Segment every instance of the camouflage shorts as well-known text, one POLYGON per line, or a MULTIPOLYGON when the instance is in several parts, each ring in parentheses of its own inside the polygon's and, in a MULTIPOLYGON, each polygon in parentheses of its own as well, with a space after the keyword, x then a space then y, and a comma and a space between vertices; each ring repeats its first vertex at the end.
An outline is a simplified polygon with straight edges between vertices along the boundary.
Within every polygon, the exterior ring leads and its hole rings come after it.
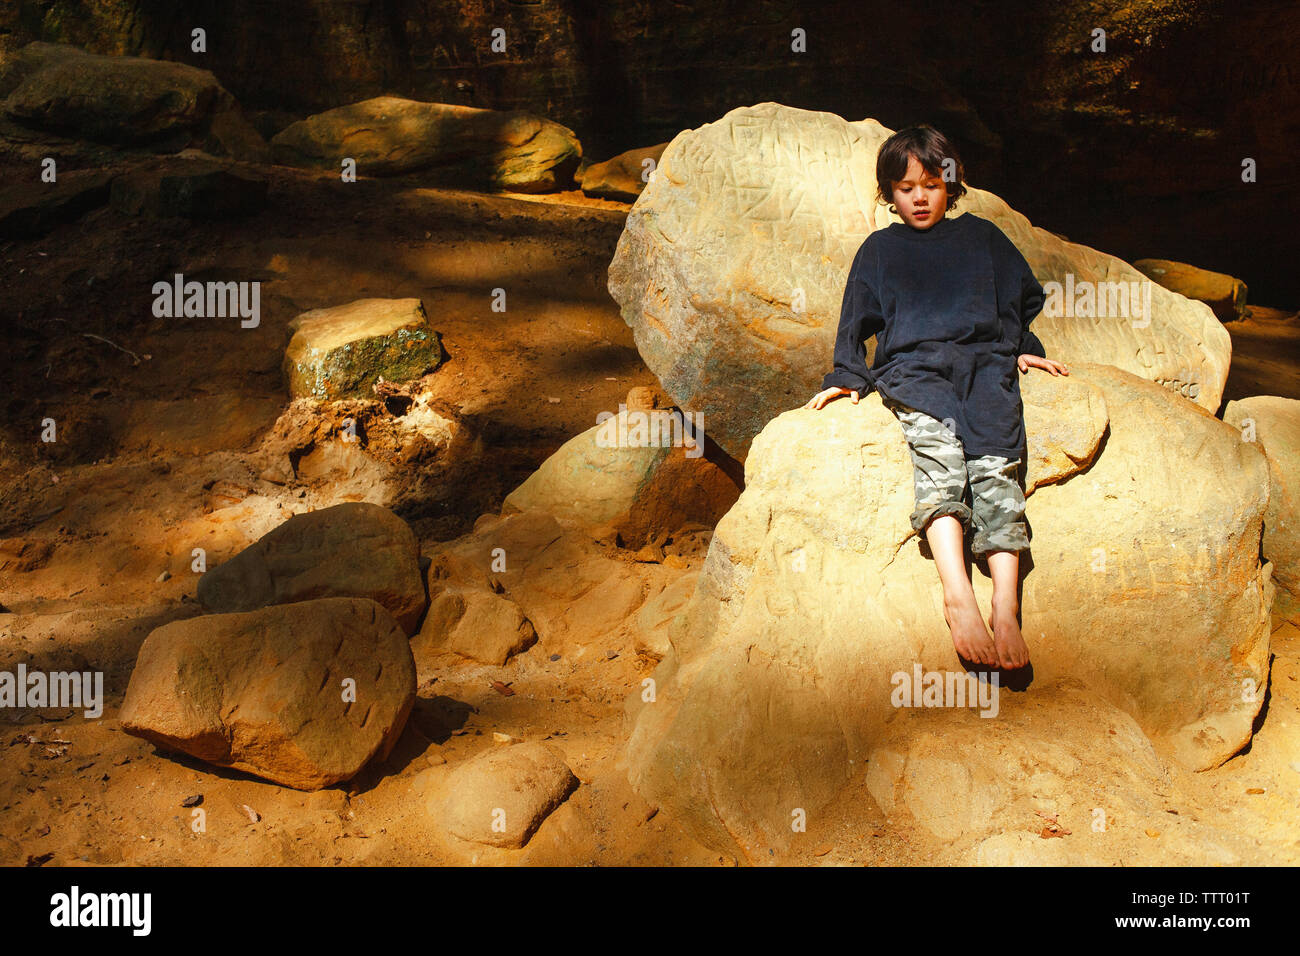
POLYGON ((931 520, 942 515, 952 515, 960 520, 967 535, 975 528, 970 540, 972 555, 979 556, 996 551, 1021 551, 1029 547, 1024 515, 1025 501, 1018 474, 1021 460, 991 455, 967 459, 959 439, 939 421, 928 415, 882 395, 882 402, 898 417, 907 441, 914 466, 915 508, 911 516, 912 527, 922 533, 931 520), (969 478, 973 508, 963 501, 969 478))

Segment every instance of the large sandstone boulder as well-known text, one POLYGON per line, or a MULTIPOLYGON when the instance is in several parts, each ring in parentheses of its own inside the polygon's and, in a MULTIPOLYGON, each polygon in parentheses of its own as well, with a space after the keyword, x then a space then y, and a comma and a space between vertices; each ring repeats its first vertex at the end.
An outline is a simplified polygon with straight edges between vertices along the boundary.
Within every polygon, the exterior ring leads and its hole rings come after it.
POLYGON ((703 433, 696 426, 704 423, 686 420, 678 409, 654 408, 654 399, 635 389, 618 412, 566 442, 503 501, 503 514, 534 510, 545 512, 567 527, 593 528, 604 525, 614 528, 626 547, 637 547, 692 522, 712 527, 740 495, 737 482, 704 455, 703 433))
POLYGON ((523 192, 544 192, 569 187, 581 155, 581 146, 571 129, 523 111, 508 112, 382 96, 316 114, 287 127, 271 140, 277 163, 340 170, 343 158, 355 159, 359 175, 386 176, 421 171, 437 179, 523 192))
POLYGON ((407 636, 383 607, 367 599, 331 598, 242 613, 210 615, 167 624, 153 631, 141 647, 119 717, 126 732, 210 763, 243 770, 296 789, 315 790, 353 777, 371 758, 386 758, 402 730, 415 700, 415 671, 407 636))
POLYGON ((448 831, 461 839, 497 847, 519 848, 526 845, 543 821, 577 788, 579 782, 556 749, 536 742, 501 747, 484 752, 457 767, 445 784, 446 792, 442 802, 442 819, 448 831))
POLYGON ((25 47, 7 68, 0 86, 9 92, 0 107, 6 118, 23 126, 63 136, 125 146, 143 146, 170 153, 192 145, 240 159, 261 160, 269 156, 265 142, 244 117, 234 99, 209 71, 180 63, 142 58, 93 55, 71 46, 36 42, 25 47))
MULTIPOLYGON (((871 118, 852 123, 834 115, 765 103, 728 112, 721 120, 677 135, 663 153, 657 172, 631 210, 609 271, 609 286, 643 358, 679 407, 705 414, 709 434, 731 455, 743 459, 752 437, 780 412, 803 405, 829 369, 846 274, 859 245, 873 231, 898 220, 874 202, 876 153, 891 132, 871 118)), ((1150 289, 1151 316, 1095 318, 1072 313, 1040 316, 1032 325, 1051 357, 1073 364, 1082 361, 1109 363, 1183 395, 1212 412, 1218 409, 1228 369, 1231 339, 1208 307, 1162 288, 1119 259, 1037 228, 993 194, 971 187, 955 214, 973 213, 996 223, 1022 251, 1041 283, 1060 282, 1062 293, 1103 283, 1135 283, 1150 289)))
POLYGON ((410 527, 388 509, 367 502, 351 502, 294 516, 221 565, 207 571, 198 582, 197 598, 207 609, 220 612, 247 611, 269 605, 343 596, 373 599, 386 608, 409 635, 414 633, 427 602, 419 566, 419 545, 410 527))
POLYGON ((372 387, 380 378, 393 383, 417 378, 436 368, 444 357, 439 335, 429 324, 422 300, 416 298, 398 299, 370 298, 332 307, 312 310, 298 316, 288 324, 293 334, 286 350, 283 365, 291 396, 329 401, 350 397, 373 397, 372 387))
MULTIPOLYGON (((829 802, 880 741, 893 714, 891 676, 919 662, 927 673, 959 667, 944 619, 937 575, 908 519, 913 504, 912 465, 898 423, 875 396, 857 405, 841 400, 820 411, 798 409, 776 417, 755 440, 746 467, 746 490, 717 528, 694 597, 671 633, 672 651, 656 671, 653 703, 638 689, 627 701, 632 726, 627 755, 630 781, 646 799, 676 808, 708 843, 744 852, 785 839, 792 805, 811 809, 829 802)), ((1027 479, 1032 561, 1023 561, 1022 626, 1033 656, 1029 694, 1061 677, 1082 680, 1097 697, 1130 714, 1158 749, 1194 769, 1215 767, 1248 743, 1267 677, 1271 565, 1260 566, 1259 541, 1268 493, 1267 465, 1259 449, 1194 404, 1172 399, 1161 387, 1109 366, 1072 362, 1069 379, 1032 372, 1022 382, 1029 450, 1027 479)), ((974 589, 985 610, 992 592, 987 573, 976 567, 974 589)))
POLYGON ((1284 591, 1288 609, 1300 606, 1300 471, 1300 401, 1275 396, 1255 396, 1228 403, 1222 420, 1238 429, 1243 441, 1257 443, 1269 462, 1270 491, 1262 541, 1262 556, 1274 565, 1274 582, 1284 591))

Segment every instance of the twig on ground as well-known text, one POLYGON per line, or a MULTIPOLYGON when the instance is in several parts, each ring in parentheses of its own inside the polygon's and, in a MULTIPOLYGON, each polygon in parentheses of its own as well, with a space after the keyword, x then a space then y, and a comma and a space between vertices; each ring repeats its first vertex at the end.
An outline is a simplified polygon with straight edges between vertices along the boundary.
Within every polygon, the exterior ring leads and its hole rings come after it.
MULTIPOLYGON (((133 365, 139 365, 142 357, 131 351, 120 346, 108 339, 98 335, 90 333, 80 333, 85 337, 105 343, 129 355, 133 358, 133 365)), ((144 358, 150 358, 147 354, 144 358)))

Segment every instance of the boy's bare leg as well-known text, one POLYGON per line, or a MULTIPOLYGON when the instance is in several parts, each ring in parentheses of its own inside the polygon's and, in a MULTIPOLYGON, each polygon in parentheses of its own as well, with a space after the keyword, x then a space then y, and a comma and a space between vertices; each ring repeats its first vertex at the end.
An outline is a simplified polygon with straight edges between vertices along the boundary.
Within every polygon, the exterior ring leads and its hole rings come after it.
POLYGON ((988 553, 987 558, 993 585, 992 613, 989 619, 1001 667, 1005 669, 1014 669, 1026 666, 1029 662, 1029 654, 1017 620, 1019 610, 1017 591, 1019 553, 1015 551, 997 551, 988 553))
POLYGON ((998 651, 982 619, 970 579, 966 575, 964 563, 962 523, 953 515, 943 515, 932 519, 924 530, 940 576, 944 594, 944 613, 957 651, 964 660, 998 667, 998 651))

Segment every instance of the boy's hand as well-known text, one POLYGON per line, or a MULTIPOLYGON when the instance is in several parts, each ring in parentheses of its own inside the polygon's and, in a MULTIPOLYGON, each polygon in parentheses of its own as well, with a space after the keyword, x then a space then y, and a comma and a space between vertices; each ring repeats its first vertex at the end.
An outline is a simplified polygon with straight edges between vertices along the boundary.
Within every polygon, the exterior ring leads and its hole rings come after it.
POLYGON ((803 406, 804 409, 820 409, 830 401, 842 395, 851 395, 853 404, 859 404, 860 395, 858 391, 840 387, 831 387, 818 393, 803 406))
POLYGON ((1068 366, 1054 360, 1042 358, 1031 354, 1021 354, 1018 359, 1018 368, 1023 373, 1027 373, 1030 367, 1044 369, 1049 371, 1055 376, 1062 374, 1069 375, 1068 366))

